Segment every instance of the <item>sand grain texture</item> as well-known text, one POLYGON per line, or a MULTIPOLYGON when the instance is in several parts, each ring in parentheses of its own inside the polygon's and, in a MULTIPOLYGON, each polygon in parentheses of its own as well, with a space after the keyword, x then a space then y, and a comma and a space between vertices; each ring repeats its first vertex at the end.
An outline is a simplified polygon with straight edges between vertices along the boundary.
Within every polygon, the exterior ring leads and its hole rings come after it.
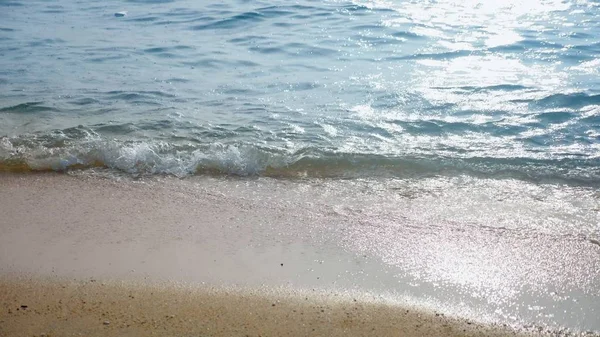
POLYGON ((384 190, 376 194, 365 193, 353 183, 344 182, 214 178, 180 179, 161 177, 136 180, 53 174, 0 175, 0 314, 0 336, 79 336, 165 336, 487 336, 515 334, 504 323, 521 331, 547 331, 556 336, 566 325, 584 331, 598 331, 600 250, 585 237, 467 225, 444 218, 428 220, 435 207, 426 192, 408 197, 384 190))
POLYGON ((154 335, 165 336, 500 336, 511 335, 510 331, 444 317, 440 314, 428 314, 416 310, 329 294, 275 293, 229 289, 205 289, 186 286, 145 285, 94 281, 60 281, 13 279, 0 282, 0 296, 2 303, 0 314, 0 333, 4 336, 146 336, 154 335))

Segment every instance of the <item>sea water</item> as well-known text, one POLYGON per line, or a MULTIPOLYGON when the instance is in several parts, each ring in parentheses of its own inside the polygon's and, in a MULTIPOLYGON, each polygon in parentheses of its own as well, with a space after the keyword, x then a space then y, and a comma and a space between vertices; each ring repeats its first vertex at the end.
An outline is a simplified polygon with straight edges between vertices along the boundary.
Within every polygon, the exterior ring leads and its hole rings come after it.
MULTIPOLYGON (((235 177, 282 180, 323 185, 335 196, 332 207, 352 215, 357 192, 365 198, 375 198, 364 221, 383 233, 410 224, 453 229, 478 228, 486 235, 483 243, 508 237, 540 237, 559 244, 551 252, 569 251, 568 241, 591 253, 600 248, 600 81, 600 4, 596 1, 466 1, 338 0, 258 1, 236 0, 214 1, 172 0, 84 1, 0 0, 0 172, 56 171, 83 174, 100 172, 114 176, 235 177)), ((513 284, 534 284, 544 300, 544 319, 579 329, 599 329, 597 295, 600 276, 597 268, 571 276, 564 270, 544 271, 519 264, 519 258, 505 256, 505 251, 495 253, 514 262, 507 272, 522 276, 502 279, 504 271, 491 268, 476 278, 485 290, 497 291, 487 280, 499 280, 508 290, 503 297, 523 290, 513 284), (565 301, 590 299, 588 304, 556 304, 547 287, 561 283, 565 301)), ((457 271, 440 262, 441 269, 423 277, 423 260, 414 265, 393 255, 399 241, 382 233, 378 239, 391 248, 380 251, 358 240, 351 241, 357 251, 370 251, 389 264, 399 264, 416 278, 455 285, 464 282, 469 265, 457 271)))
POLYGON ((535 180, 557 180, 595 184, 600 177, 600 20, 600 7, 595 1, 505 1, 492 3, 487 1, 225 1, 215 2, 176 0, 84 1, 39 1, 1 0, 0 5, 0 164, 4 170, 64 170, 99 166, 135 174, 171 174, 179 176, 210 173, 246 175, 341 177, 471 174, 489 177, 505 176, 535 180))

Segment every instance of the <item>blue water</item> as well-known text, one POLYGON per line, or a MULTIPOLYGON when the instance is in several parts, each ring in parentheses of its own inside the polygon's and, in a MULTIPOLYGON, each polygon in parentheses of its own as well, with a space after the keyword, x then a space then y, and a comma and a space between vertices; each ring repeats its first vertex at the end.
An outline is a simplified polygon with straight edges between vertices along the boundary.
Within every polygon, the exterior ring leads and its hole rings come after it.
POLYGON ((600 177, 600 5, 596 1, 563 2, 559 1, 345 1, 341 0, 257 1, 230 0, 215 2, 184 0, 70 1, 0 0, 0 168, 6 171, 104 169, 134 174, 170 174, 181 176, 200 174, 264 175, 278 177, 344 177, 462 175, 515 178, 531 181, 556 181, 596 185, 600 177))

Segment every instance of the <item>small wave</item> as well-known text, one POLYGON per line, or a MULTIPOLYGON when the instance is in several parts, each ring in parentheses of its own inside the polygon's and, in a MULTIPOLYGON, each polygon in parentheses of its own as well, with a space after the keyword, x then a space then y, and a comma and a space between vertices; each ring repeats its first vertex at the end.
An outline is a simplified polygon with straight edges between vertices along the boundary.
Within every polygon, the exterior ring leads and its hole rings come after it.
POLYGON ((105 168, 134 175, 147 175, 162 174, 183 177, 193 175, 265 176, 279 178, 359 178, 388 177, 405 178, 465 174, 484 177, 513 178, 535 181, 560 181, 576 184, 598 184, 600 180, 600 158, 589 158, 549 159, 476 157, 470 158, 451 158, 427 156, 391 156, 342 152, 317 148, 305 148, 294 151, 243 143, 177 144, 164 141, 119 141, 102 138, 92 130, 80 127, 57 131, 49 135, 14 138, 0 138, 0 172, 65 171, 81 169, 105 168))
POLYGON ((193 27, 193 30, 210 30, 227 29, 231 29, 240 28, 252 23, 256 23, 262 21, 264 15, 258 12, 247 12, 245 13, 239 14, 229 18, 206 24, 193 27))
POLYGON ((126 1, 131 3, 148 4, 160 4, 171 3, 175 1, 176 0, 128 0, 126 1))
POLYGON ((350 15, 361 16, 365 16, 370 14, 374 12, 386 14, 397 12, 392 9, 386 7, 376 6, 368 6, 361 4, 349 4, 340 7, 339 11, 344 14, 350 15))
POLYGON ((14 1, 0 1, 0 6, 5 7, 19 7, 24 6, 24 4, 20 2, 14 1))
POLYGON ((596 95, 589 95, 585 93, 579 93, 564 94, 555 94, 539 99, 528 102, 532 107, 537 108, 564 108, 579 109, 589 105, 596 105, 600 104, 600 94, 596 95))
POLYGON ((526 86, 521 85, 511 84, 497 84, 499 85, 481 86, 468 86, 446 87, 431 87, 432 89, 451 90, 459 90, 476 93, 482 92, 495 91, 508 92, 513 91, 530 90, 534 88, 526 86))
POLYGON ((600 52, 600 42, 596 43, 595 43, 583 45, 577 45, 573 47, 574 50, 583 52, 596 54, 600 52))
POLYGON ((47 9, 49 10, 45 10, 41 11, 44 13, 53 14, 60 14, 65 13, 65 10, 61 9, 47 9))
POLYGON ((130 19, 127 21, 140 22, 153 22, 159 20, 159 17, 155 16, 145 16, 143 17, 142 17, 130 19))
POLYGON ((578 114, 568 111, 551 111, 547 112, 541 113, 536 116, 541 122, 547 124, 554 124, 567 122, 576 118, 578 114))
POLYGON ((418 53, 410 55, 400 56, 394 56, 388 57, 383 60, 387 61, 394 61, 417 60, 445 60, 457 58, 461 57, 477 55, 478 53, 474 52, 470 50, 458 50, 456 51, 443 52, 435 53, 418 53))
POLYGON ((266 16, 267 17, 277 17, 293 15, 296 11, 293 9, 289 9, 285 6, 267 6, 269 7, 258 8, 256 11, 266 16))
POLYGON ((123 55, 110 55, 98 57, 95 57, 87 58, 86 61, 94 63, 101 63, 119 60, 126 59, 130 57, 130 56, 126 54, 121 54, 123 55))
POLYGON ((561 44, 543 41, 525 39, 527 40, 521 40, 517 42, 511 44, 496 46, 488 49, 491 51, 496 52, 522 52, 530 50, 539 50, 550 49, 559 50, 564 48, 565 46, 561 44))
POLYGON ((40 112, 53 111, 57 110, 54 108, 42 105, 43 102, 28 102, 12 106, 7 107, 3 108, 0 108, 0 112, 6 113, 25 114, 32 114, 40 112))
POLYGON ((93 104, 97 104, 100 102, 96 99, 85 97, 87 98, 82 98, 70 101, 69 103, 74 105, 81 106, 85 106, 93 104))
POLYGON ((392 33, 392 36, 399 38, 408 39, 412 39, 419 40, 424 39, 426 38, 421 35, 417 34, 413 32, 407 31, 399 31, 401 32, 396 32, 392 33))
POLYGON ((173 98, 176 96, 160 91, 110 91, 106 93, 112 99, 136 99, 157 98, 173 98))

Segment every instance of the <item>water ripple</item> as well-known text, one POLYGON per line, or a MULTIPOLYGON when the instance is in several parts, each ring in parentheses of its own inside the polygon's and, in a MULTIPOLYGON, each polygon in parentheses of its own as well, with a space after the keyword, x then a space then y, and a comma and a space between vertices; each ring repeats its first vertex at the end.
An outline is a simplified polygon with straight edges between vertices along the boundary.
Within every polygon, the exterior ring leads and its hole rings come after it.
MULTIPOLYGON (((308 163, 343 176, 333 162, 363 163, 354 170, 349 163, 341 168, 367 175, 378 165, 395 174, 412 166, 443 165, 447 171, 494 175, 503 172, 534 179, 537 171, 566 179, 597 177, 593 166, 600 150, 600 82, 597 77, 600 26, 595 19, 598 9, 589 2, 536 4, 520 2, 483 3, 474 7, 455 1, 389 2, 376 0, 273 2, 231 1, 215 2, 143 0, 108 1, 102 3, 2 1, 0 80, 2 101, 0 135, 22 145, 29 157, 18 159, 38 168, 39 155, 56 164, 68 157, 66 152, 53 157, 38 140, 55 138, 81 163, 101 152, 111 158, 133 144, 149 152, 147 165, 157 172, 172 172, 157 163, 184 161, 188 173, 214 171, 260 174, 309 171, 308 163), (88 137, 64 139, 73 125, 82 125, 88 137), (34 34, 31 27, 53 27, 34 34), (127 11, 127 16, 117 19, 113 13, 127 11), (150 155, 165 150, 164 157, 150 155)), ((133 169, 121 161, 95 157, 96 163, 128 171, 133 169)))

